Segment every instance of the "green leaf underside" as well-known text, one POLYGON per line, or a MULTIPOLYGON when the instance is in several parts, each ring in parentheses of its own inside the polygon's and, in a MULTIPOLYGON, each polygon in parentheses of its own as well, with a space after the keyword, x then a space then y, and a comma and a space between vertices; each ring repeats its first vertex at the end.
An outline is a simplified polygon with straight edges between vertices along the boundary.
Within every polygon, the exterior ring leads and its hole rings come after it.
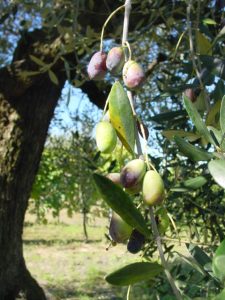
POLYGON ((213 155, 202 149, 193 145, 192 145, 183 139, 175 135, 174 140, 178 146, 179 150, 186 156, 194 161, 205 161, 210 160, 213 156, 213 155))
POLYGON ((208 166, 210 173, 214 179, 217 183, 219 185, 225 189, 225 160, 221 159, 219 160, 213 160, 209 162, 208 166))
POLYGON ((106 203, 128 224, 132 227, 137 229, 147 237, 151 234, 150 233, 145 222, 144 218, 135 206, 130 198, 127 193, 125 193, 122 189, 107 178, 98 174, 93 174, 93 177, 98 190, 106 203))
POLYGON ((121 268, 113 272, 105 277, 105 280, 109 283, 115 285, 121 286, 125 286, 133 284, 140 281, 149 280, 153 279, 163 271, 163 267, 157 263, 145 262, 138 262, 131 264, 121 268))
POLYGON ((205 177, 201 176, 198 176, 194 178, 191 178, 187 180, 184 181, 184 186, 188 188, 195 189, 197 189, 201 187, 205 184, 207 183, 207 181, 205 177))
POLYGON ((199 113, 193 104, 188 97, 184 96, 184 101, 185 107, 187 111, 189 116, 194 124, 198 132, 201 136, 204 136, 207 141, 215 145, 215 144, 206 126, 206 125, 201 118, 201 117, 199 113))
POLYGON ((213 258, 213 263, 212 268, 213 266, 213 272, 217 278, 219 278, 223 283, 225 280, 225 239, 224 239, 219 246, 216 251, 213 258))
POLYGON ((225 134, 225 95, 222 100, 220 111, 220 125, 222 133, 225 134))
POLYGON ((124 89, 121 84, 117 80, 112 87, 110 93, 108 97, 109 101, 109 108, 110 120, 113 126, 117 132, 117 134, 122 143, 128 151, 132 153, 134 152, 135 138, 135 127, 133 115, 130 103, 127 95, 124 89))

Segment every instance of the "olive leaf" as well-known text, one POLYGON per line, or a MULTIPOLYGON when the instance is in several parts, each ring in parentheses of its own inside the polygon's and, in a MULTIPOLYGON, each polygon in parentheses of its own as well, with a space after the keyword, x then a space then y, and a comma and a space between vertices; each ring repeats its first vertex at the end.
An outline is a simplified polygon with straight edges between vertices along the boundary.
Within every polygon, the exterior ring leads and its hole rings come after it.
POLYGON ((225 241, 224 239, 217 249, 213 257, 213 262, 212 266, 213 272, 217 278, 219 278, 223 283, 225 280, 225 245, 225 241))
POLYGON ((225 160, 221 159, 217 159, 219 160, 213 160, 209 162, 208 167, 211 174, 214 179, 217 183, 219 185, 225 189, 225 160))
POLYGON ((94 181, 99 192, 103 198, 104 201, 129 225, 134 228, 138 230, 147 237, 150 235, 150 232, 143 217, 130 198, 127 193, 126 193, 117 185, 107 178, 95 173, 93 175, 94 181))
POLYGON ((153 279, 163 271, 163 267, 157 263, 149 262, 137 262, 128 265, 117 270, 106 276, 105 279, 108 283, 115 285, 121 286, 125 286, 133 284, 141 281, 153 279))
POLYGON ((206 125, 201 118, 200 114, 199 113, 193 104, 188 97, 184 96, 184 101, 185 107, 187 111, 189 116, 194 124, 198 132, 201 136, 205 137, 206 140, 212 144, 215 145, 214 141, 211 136, 208 130, 206 125))
POLYGON ((135 138, 135 126, 134 119, 130 102, 126 93, 119 81, 118 81, 113 84, 110 93, 108 97, 109 104, 109 108, 110 120, 117 133, 118 136, 122 143, 128 151, 132 153, 134 152, 135 138))
POLYGON ((178 146, 179 149, 184 155, 188 157, 194 161, 205 161, 210 160, 213 156, 212 154, 204 150, 189 143, 182 138, 176 136, 175 135, 174 140, 178 146))

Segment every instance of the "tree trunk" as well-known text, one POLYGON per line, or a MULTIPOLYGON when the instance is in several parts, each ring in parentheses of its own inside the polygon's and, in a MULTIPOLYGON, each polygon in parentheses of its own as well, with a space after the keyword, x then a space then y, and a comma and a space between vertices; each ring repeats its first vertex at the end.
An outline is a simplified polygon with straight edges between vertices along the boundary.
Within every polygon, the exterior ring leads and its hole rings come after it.
POLYGON ((52 83, 47 75, 42 76, 40 80, 34 84, 18 97, 7 98, 5 94, 0 94, 0 196, 0 300, 13 300, 21 290, 28 300, 39 300, 46 299, 42 290, 30 275, 25 266, 23 257, 22 240, 23 223, 33 182, 36 174, 43 149, 49 125, 62 89, 66 79, 63 73, 58 75, 59 83, 57 86, 52 83))

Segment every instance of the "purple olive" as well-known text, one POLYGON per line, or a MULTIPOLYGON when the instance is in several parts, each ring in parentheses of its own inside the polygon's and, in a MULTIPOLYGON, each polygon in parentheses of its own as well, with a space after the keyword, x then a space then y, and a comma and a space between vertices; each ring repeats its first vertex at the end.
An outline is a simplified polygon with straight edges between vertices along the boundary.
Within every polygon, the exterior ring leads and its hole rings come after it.
POLYGON ((123 79, 125 84, 128 88, 133 89, 140 87, 143 82, 145 78, 145 74, 142 68, 138 63, 133 60, 130 60, 126 62, 123 68, 123 79))
POLYGON ((109 52, 107 56, 106 63, 107 68, 111 73, 116 75, 117 74, 121 72, 125 61, 125 57, 124 52, 122 47, 113 47, 109 52))
POLYGON ((87 70, 89 77, 92 80, 101 80, 103 79, 105 75, 107 70, 106 67, 106 57, 107 57, 106 53, 98 51, 92 57, 88 65, 87 70))
POLYGON ((130 253, 135 254, 139 252, 142 248, 145 242, 145 236, 137 230, 135 228, 132 232, 127 245, 127 249, 130 253))
POLYGON ((197 98, 197 96, 194 90, 195 89, 189 88, 185 90, 184 95, 190 99, 192 103, 196 102, 197 98))
POLYGON ((133 189, 138 186, 139 186, 144 176, 146 171, 146 167, 145 162, 141 159, 134 159, 126 164, 124 168, 122 169, 121 173, 121 177, 120 179, 123 186, 124 187, 129 189, 129 188, 133 189))

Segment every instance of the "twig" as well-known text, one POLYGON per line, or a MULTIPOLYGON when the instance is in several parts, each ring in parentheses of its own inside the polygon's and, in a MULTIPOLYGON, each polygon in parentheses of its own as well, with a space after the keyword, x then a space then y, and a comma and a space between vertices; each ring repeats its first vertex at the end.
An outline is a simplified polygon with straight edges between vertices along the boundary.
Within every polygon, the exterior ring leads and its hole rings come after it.
POLYGON ((174 294, 178 300, 182 300, 181 294, 180 293, 172 277, 167 265, 167 262, 166 262, 163 250, 161 240, 155 219, 153 209, 152 207, 149 208, 152 227, 153 232, 156 240, 157 246, 162 264, 165 270, 165 273, 172 289, 174 293, 174 294))
POLYGON ((100 45, 100 50, 102 53, 103 48, 103 44, 104 32, 105 28, 110 20, 117 12, 123 8, 124 8, 125 5, 123 5, 119 7, 111 13, 105 22, 102 28, 101 36, 100 45))
POLYGON ((128 287, 126 300, 129 300, 130 299, 130 295, 131 285, 128 286, 128 287))
MULTIPOLYGON (((177 300, 182 300, 181 295, 168 269, 163 250, 160 237, 152 208, 150 208, 150 216, 152 225, 153 233, 156 239, 158 251, 159 251, 161 261, 163 266, 165 270, 165 273, 177 300)), ((126 44, 128 38, 128 34, 129 20, 131 9, 131 0, 126 0, 125 3, 125 10, 124 21, 123 30, 122 41, 122 45, 126 44)), ((138 155, 142 155, 143 153, 137 129, 137 125, 135 123, 136 129, 136 142, 138 155)), ((127 91, 127 93, 132 109, 135 121, 137 120, 136 113, 134 107, 133 97, 131 91, 127 91)), ((125 52, 125 58, 127 61, 127 56, 125 52)))

